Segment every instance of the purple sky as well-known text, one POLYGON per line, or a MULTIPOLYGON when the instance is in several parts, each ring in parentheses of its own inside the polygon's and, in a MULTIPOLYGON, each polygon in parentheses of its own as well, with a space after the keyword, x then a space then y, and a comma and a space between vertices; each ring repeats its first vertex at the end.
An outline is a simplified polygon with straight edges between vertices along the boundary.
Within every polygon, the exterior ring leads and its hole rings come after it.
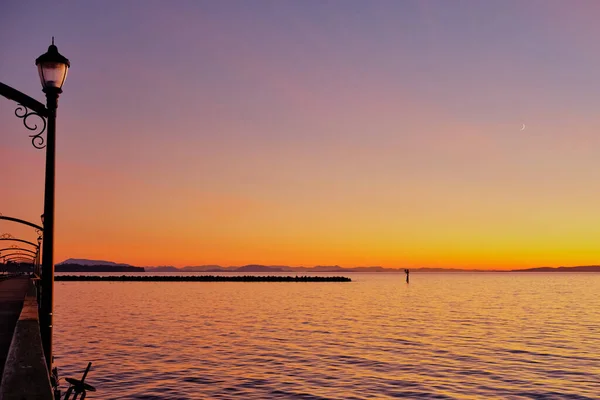
MULTIPOLYGON (((410 266, 518 266, 599 262, 600 248, 590 238, 600 232, 597 208, 599 159, 600 53, 597 49, 599 2, 592 1, 157 1, 25 2, 8 0, 0 5, 0 81, 43 100, 34 62, 55 37, 59 51, 73 63, 59 102, 57 169, 57 257, 99 257, 139 264, 263 263, 410 266)), ((43 189, 43 152, 32 149, 11 102, 0 99, 0 169, 11 172, 2 179, 20 195, 1 197, 0 213, 39 220, 43 189)))

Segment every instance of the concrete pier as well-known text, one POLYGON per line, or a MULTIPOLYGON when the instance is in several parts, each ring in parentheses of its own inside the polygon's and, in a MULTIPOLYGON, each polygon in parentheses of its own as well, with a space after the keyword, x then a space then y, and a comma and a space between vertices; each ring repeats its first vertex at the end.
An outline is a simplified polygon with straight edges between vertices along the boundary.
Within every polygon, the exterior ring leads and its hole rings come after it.
POLYGON ((35 287, 29 277, 14 277, 0 282, 0 362, 2 369, 0 376, 0 400, 53 400, 51 384, 42 347, 38 316, 38 306, 35 287))
POLYGON ((0 380, 2 376, 7 355, 9 350, 16 324, 22 311, 24 299, 28 288, 30 279, 24 276, 5 279, 0 280, 0 380))

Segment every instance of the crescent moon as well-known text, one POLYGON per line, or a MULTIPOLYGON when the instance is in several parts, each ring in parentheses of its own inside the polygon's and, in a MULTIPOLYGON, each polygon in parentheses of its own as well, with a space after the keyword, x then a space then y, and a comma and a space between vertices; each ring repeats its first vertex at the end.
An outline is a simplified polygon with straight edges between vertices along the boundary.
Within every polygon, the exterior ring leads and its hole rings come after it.
POLYGON ((523 124, 521 129, 520 130, 520 131, 524 131, 526 126, 527 125, 523 124))

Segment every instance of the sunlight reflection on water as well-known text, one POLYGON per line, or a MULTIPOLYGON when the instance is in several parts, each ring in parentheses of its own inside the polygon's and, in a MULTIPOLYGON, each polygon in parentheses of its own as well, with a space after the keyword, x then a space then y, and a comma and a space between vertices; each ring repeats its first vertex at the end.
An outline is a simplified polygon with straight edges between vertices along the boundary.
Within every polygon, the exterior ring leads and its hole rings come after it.
POLYGON ((349 274, 353 283, 124 282, 56 282, 54 352, 61 377, 80 377, 88 361, 94 362, 87 380, 99 390, 86 398, 169 399, 289 398, 312 399, 429 398, 596 398, 600 392, 600 342, 597 338, 600 326, 600 274, 531 273, 441 274, 413 273, 407 286, 403 274, 349 274))

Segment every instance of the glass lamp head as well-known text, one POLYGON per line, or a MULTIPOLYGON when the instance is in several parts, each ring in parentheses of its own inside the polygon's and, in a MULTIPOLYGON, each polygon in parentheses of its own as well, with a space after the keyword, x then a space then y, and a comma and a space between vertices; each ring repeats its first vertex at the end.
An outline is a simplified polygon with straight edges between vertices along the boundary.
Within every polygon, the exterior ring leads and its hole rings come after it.
POLYGON ((55 90, 60 91, 65 81, 70 64, 69 60, 60 54, 57 48, 54 44, 54 37, 52 43, 49 47, 47 52, 36 59, 36 63, 38 70, 42 86, 44 90, 55 90))

